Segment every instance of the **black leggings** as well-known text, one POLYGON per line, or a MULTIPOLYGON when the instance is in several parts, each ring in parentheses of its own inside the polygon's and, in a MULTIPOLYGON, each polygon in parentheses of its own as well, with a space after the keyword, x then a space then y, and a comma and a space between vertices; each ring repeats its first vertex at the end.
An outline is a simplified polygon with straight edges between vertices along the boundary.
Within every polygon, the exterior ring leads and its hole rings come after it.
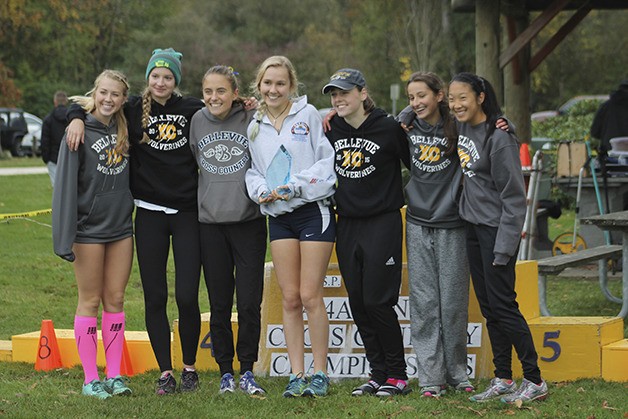
POLYGON ((537 361, 537 354, 530 330, 526 320, 520 311, 516 300, 515 283, 515 271, 516 257, 512 256, 506 266, 493 266, 494 250, 497 228, 480 225, 475 225, 467 223, 467 249, 473 286, 483 316, 486 320, 486 325, 493 354, 494 372, 496 377, 506 379, 512 379, 512 351, 513 345, 521 363, 524 377, 536 384, 541 383, 541 375, 537 361))
POLYGON ((252 371, 253 365, 257 360, 261 326, 261 310, 267 237, 266 218, 260 218, 248 222, 225 224, 201 224, 201 241, 203 269, 211 306, 210 327, 213 353, 222 375, 229 373, 233 374, 234 342, 231 321, 234 291, 235 288, 238 317, 238 333, 236 350, 242 373, 252 371))
POLYGON ((145 322, 151 345, 161 371, 172 370, 170 324, 166 310, 168 295, 167 274, 166 270, 171 238, 175 265, 175 297, 179 315, 179 329, 184 365, 195 365, 201 325, 198 297, 200 276, 200 249, 198 212, 179 212, 175 214, 166 214, 162 212, 137 208, 135 220, 135 238, 137 255, 145 302, 145 322))

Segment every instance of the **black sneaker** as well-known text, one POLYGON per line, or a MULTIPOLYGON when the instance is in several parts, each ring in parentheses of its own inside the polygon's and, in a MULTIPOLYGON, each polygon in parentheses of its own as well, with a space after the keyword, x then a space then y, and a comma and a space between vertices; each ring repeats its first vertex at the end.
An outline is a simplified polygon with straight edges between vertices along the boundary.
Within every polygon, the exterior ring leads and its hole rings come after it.
POLYGON ((197 372, 194 370, 188 370, 184 369, 181 375, 180 392, 191 392, 196 391, 199 387, 199 378, 197 372))
POLYGON ((379 389, 381 387, 380 384, 373 380, 369 380, 369 381, 352 390, 352 396, 374 395, 379 389))
POLYGON ((405 380, 395 379, 389 379, 382 385, 381 385, 375 395, 379 397, 389 397, 399 395, 406 395, 412 391, 411 389, 405 380))
POLYGON ((157 380, 156 393, 157 395, 161 395, 174 394, 176 391, 176 379, 169 373, 164 376, 162 376, 157 380))

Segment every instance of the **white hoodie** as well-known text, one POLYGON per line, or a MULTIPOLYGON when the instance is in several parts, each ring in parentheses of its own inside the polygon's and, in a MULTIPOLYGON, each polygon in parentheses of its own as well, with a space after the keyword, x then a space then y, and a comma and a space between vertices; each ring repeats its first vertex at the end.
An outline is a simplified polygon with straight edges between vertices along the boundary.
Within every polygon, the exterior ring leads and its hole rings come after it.
POLYGON ((317 110, 307 102, 307 97, 303 96, 296 99, 284 121, 279 134, 265 114, 261 121, 254 120, 249 124, 248 131, 249 139, 255 124, 259 124, 259 134, 249 142, 252 159, 252 167, 246 172, 246 184, 249 197, 257 203, 260 195, 273 189, 267 183, 266 175, 269 165, 282 146, 291 158, 288 183, 294 188, 295 196, 288 201, 277 201, 261 205, 261 213, 275 217, 290 212, 306 203, 323 200, 333 195, 336 178, 334 167, 334 151, 323 131, 322 120, 317 110))

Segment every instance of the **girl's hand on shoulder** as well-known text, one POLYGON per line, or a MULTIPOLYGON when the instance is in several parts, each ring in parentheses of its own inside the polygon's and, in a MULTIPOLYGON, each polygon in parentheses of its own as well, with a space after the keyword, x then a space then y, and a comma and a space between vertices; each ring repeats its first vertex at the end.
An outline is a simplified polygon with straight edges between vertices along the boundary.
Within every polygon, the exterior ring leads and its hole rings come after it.
POLYGON ((257 109, 257 108, 259 104, 258 100, 254 97, 248 97, 244 102, 244 104, 245 110, 249 111, 250 110, 257 109))
POLYGON ((509 131, 509 126, 506 119, 504 118, 499 118, 496 122, 495 126, 497 128, 507 132, 509 131))
POLYGON ((323 119, 323 126, 324 132, 327 132, 331 130, 330 120, 337 114, 337 112, 333 107, 325 116, 323 119))
POLYGON ((71 151, 76 151, 81 143, 84 143, 84 122, 80 119, 73 119, 69 124, 66 129, 66 143, 68 147, 71 151))

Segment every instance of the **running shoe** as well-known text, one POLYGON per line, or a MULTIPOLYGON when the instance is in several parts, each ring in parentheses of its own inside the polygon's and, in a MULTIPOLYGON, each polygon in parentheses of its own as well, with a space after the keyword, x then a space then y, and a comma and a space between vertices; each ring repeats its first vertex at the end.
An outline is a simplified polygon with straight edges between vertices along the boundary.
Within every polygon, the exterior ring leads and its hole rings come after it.
POLYGON ((463 392, 471 393, 475 390, 474 386, 471 384, 469 380, 465 380, 453 386, 456 391, 463 392))
POLYGON ((235 383, 233 375, 230 373, 226 373, 221 377, 219 393, 222 394, 229 392, 229 393, 233 393, 235 390, 235 383))
POLYGON ((106 391, 113 395, 130 395, 132 392, 130 388, 126 385, 127 379, 119 375, 113 378, 109 378, 103 383, 106 391))
POLYGON ((470 401, 477 402, 484 402, 492 400, 500 397, 504 395, 515 393, 517 387, 514 380, 509 380, 501 379, 496 377, 491 380, 490 384, 485 391, 474 395, 468 398, 470 401))
POLYGON ((199 386, 199 378, 197 372, 194 370, 190 370, 184 369, 181 375, 180 392, 192 392, 198 390, 199 386))
POLYGON ((295 397, 300 397, 303 393, 304 390, 307 385, 307 380, 303 376, 303 372, 296 375, 290 373, 289 382, 282 396, 288 398, 295 397))
POLYGON ((239 381, 239 388, 246 393, 250 395, 263 395, 266 393, 264 389, 256 383, 253 373, 251 371, 247 371, 244 375, 242 375, 239 381))
POLYGON ((352 396, 374 395, 378 390, 381 386, 377 382, 373 380, 369 380, 369 381, 355 388, 352 392, 352 396))
POLYGON ((545 400, 549 395, 547 383, 543 380, 538 385, 524 378, 520 386, 516 391, 501 398, 502 402, 510 404, 515 403, 518 399, 525 403, 536 400, 545 400))
POLYGON ((168 373, 166 375, 162 376, 157 380, 156 393, 158 395, 163 395, 174 394, 176 391, 176 381, 172 374, 168 373))
POLYGON ((326 396, 328 391, 329 385, 329 379, 323 371, 320 371, 313 375, 312 375, 309 383, 303 391, 302 395, 308 397, 322 397, 326 396))
POLYGON ((437 385, 433 386, 426 386, 422 387, 420 391, 422 397, 429 397, 438 398, 446 393, 445 386, 443 385, 437 385))
POLYGON ((82 390, 83 395, 95 397, 101 399, 106 399, 112 396, 107 390, 101 381, 95 379, 88 383, 83 385, 82 390))
POLYGON ((379 397, 389 397, 397 395, 406 395, 412 391, 408 384, 405 380, 390 378, 378 389, 378 391, 374 394, 379 397))

